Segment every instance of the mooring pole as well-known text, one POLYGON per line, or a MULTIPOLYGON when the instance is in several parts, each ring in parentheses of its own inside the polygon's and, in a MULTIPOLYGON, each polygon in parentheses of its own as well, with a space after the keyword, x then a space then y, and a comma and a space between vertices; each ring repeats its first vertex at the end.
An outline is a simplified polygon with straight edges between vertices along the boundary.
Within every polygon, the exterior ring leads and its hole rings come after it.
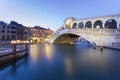
POLYGON ((12 52, 15 59, 16 57, 16 44, 13 44, 12 48, 12 52))
POLYGON ((103 46, 101 46, 101 51, 103 51, 103 46))
POLYGON ((25 54, 27 57, 28 53, 28 43, 26 43, 25 46, 25 50, 26 50, 25 54))

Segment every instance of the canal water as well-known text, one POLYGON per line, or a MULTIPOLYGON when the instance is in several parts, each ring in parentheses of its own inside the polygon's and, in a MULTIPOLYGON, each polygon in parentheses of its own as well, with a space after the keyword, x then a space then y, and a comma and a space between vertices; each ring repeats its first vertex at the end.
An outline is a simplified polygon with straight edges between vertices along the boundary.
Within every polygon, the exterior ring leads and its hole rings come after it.
POLYGON ((103 49, 103 51, 101 51, 99 47, 95 49, 92 48, 92 47, 82 44, 83 45, 78 44, 80 45, 56 44, 41 44, 37 45, 31 45, 30 47, 29 56, 21 59, 15 63, 11 63, 11 64, 0 69, 0 80, 120 80, 120 51, 118 50, 107 49, 103 49))

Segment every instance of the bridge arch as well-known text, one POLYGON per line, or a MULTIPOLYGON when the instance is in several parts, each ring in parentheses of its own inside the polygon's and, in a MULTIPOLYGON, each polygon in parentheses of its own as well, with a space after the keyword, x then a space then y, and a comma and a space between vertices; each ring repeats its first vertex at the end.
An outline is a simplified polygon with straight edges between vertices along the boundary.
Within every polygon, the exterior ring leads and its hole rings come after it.
POLYGON ((97 22, 96 20, 93 26, 95 28, 103 28, 103 22, 101 20, 97 20, 97 22))
POLYGON ((74 33, 65 33, 60 35, 54 39, 53 43, 57 44, 61 43, 59 44, 64 43, 62 44, 66 43, 71 44, 69 43, 73 42, 76 38, 81 37, 88 41, 89 42, 93 45, 96 43, 94 42, 93 42, 82 36, 74 33))
POLYGON ((85 24, 85 28, 92 28, 92 22, 91 21, 87 21, 85 24))
POLYGON ((106 27, 104 28, 111 29, 117 29, 117 21, 114 19, 110 19, 106 21, 104 26, 106 27))
POLYGON ((84 23, 82 22, 81 21, 78 25, 79 28, 84 28, 84 23))
POLYGON ((77 23, 73 23, 73 24, 72 28, 76 28, 77 27, 77 23))

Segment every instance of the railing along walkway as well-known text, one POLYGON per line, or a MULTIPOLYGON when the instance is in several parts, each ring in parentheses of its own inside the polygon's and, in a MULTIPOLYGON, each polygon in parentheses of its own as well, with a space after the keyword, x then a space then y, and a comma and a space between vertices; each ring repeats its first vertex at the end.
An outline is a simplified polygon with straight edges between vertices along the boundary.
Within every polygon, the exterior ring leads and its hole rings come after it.
POLYGON ((28 43, 22 43, 18 44, 1 44, 1 46, 5 46, 8 45, 12 46, 12 51, 3 53, 0 53, 0 65, 3 63, 8 62, 14 60, 16 60, 19 56, 20 58, 21 54, 23 54, 22 56, 27 56, 28 54, 28 43), (17 46, 20 45, 24 45, 25 47, 25 49, 21 50, 17 50, 17 46), (24 53, 24 54, 22 53, 25 52, 24 53), (18 53, 19 53, 19 54, 18 55, 18 53))
POLYGON ((113 35, 117 33, 118 34, 120 34, 120 29, 99 29, 85 28, 73 28, 69 29, 65 29, 58 31, 57 30, 54 34, 53 32, 52 38, 54 38, 58 36, 63 33, 65 33, 66 30, 66 33, 72 33, 70 32, 75 33, 84 33, 88 34, 86 33, 91 34, 102 34, 109 35, 113 35))

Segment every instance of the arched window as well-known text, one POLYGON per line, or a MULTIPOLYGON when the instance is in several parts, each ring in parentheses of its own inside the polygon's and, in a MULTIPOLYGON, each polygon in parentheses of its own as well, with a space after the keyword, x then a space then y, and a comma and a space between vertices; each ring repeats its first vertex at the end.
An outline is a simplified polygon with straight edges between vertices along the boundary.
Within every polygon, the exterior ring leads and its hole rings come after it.
POLYGON ((105 28, 112 29, 117 29, 117 24, 116 20, 112 19, 108 19, 110 20, 107 20, 105 24, 105 28))
POLYGON ((72 28, 76 28, 77 27, 77 23, 74 23, 72 27, 72 28))
POLYGON ((85 28, 92 28, 92 22, 91 21, 87 21, 85 25, 85 28))
POLYGON ((97 20, 94 24, 94 28, 103 28, 103 24, 101 20, 97 20))
POLYGON ((83 28, 84 27, 84 23, 82 22, 81 21, 78 25, 78 27, 83 28))

